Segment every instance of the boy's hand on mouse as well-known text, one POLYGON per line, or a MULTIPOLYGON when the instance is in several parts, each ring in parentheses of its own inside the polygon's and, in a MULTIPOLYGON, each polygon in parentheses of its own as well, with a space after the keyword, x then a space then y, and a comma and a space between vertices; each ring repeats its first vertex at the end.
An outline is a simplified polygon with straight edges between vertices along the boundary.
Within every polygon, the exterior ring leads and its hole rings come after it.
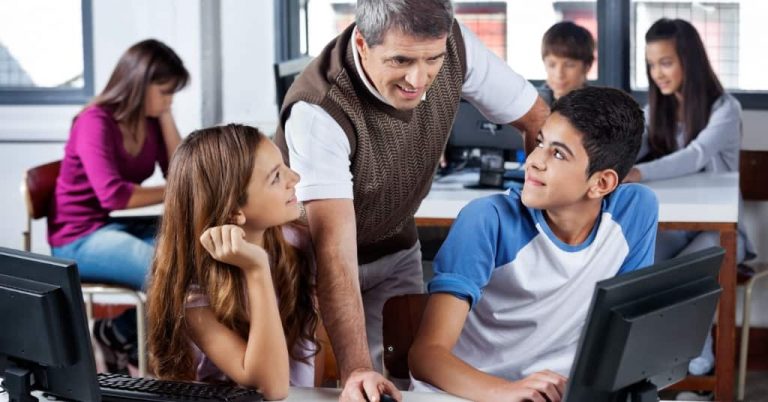
POLYGON ((504 396, 496 400, 520 402, 526 401, 541 402, 561 402, 564 396, 565 386, 567 381, 566 377, 554 372, 548 370, 544 370, 532 374, 521 380, 507 383, 499 393, 504 396))
POLYGON ((402 401, 402 395, 393 384, 380 374, 372 370, 366 369, 359 369, 352 372, 348 378, 340 395, 339 402, 363 402, 367 401, 374 402, 379 402, 382 400, 380 394, 385 393, 398 402, 402 401))
POLYGON ((200 238, 201 243, 214 259, 221 262, 239 267, 245 271, 256 269, 269 269, 269 258, 265 250, 261 247, 245 240, 245 232, 241 227, 229 224, 210 228, 204 231, 200 238))

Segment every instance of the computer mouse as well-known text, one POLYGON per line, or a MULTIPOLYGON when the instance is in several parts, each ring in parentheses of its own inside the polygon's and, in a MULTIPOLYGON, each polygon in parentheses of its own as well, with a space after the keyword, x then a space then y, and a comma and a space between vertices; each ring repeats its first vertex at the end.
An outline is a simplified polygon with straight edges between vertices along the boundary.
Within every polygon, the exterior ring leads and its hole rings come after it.
POLYGON ((388 394, 382 393, 380 395, 380 402, 396 402, 396 399, 388 394))
MULTIPOLYGON (((381 393, 380 396, 379 401, 382 402, 397 402, 397 400, 393 397, 385 393, 381 393)), ((366 401, 369 402, 370 402, 370 400, 366 395, 366 401)))

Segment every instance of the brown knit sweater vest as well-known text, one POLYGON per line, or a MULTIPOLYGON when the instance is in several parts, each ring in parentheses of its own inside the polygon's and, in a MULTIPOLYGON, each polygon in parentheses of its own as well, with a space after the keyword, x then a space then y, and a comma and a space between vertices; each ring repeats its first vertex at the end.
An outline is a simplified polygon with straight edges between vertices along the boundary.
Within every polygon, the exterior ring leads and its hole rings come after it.
POLYGON ((423 199, 429 192, 433 176, 450 133, 459 102, 466 69, 465 48, 458 24, 454 22, 452 30, 448 37, 444 64, 427 92, 426 98, 414 110, 404 111, 398 110, 378 100, 365 86, 356 71, 353 55, 354 43, 350 41, 354 25, 350 26, 325 48, 321 54, 309 64, 288 91, 280 115, 280 122, 275 141, 289 164, 284 128, 292 106, 300 101, 318 105, 337 121, 348 137, 351 149, 350 155, 357 233, 358 259, 360 264, 371 262, 383 256, 412 247, 417 239, 414 215, 423 199))

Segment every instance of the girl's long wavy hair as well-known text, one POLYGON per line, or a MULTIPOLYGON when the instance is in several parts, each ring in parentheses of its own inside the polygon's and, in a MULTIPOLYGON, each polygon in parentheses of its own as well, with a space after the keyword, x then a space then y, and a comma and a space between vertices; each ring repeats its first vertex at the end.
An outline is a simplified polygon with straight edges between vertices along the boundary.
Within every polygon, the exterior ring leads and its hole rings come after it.
MULTIPOLYGON (((214 260, 202 246, 198 238, 208 228, 229 223, 233 212, 247 202, 247 190, 259 144, 269 140, 255 128, 241 125, 229 125, 199 130, 189 135, 177 149, 170 164, 162 222, 159 231, 148 293, 149 350, 151 367, 160 379, 195 380, 194 357, 189 334, 185 322, 185 302, 190 286, 196 285, 210 299, 210 307, 219 321, 247 340, 249 329, 245 285, 240 268, 214 260)), ((272 259, 271 269, 279 305, 279 310, 290 354, 293 359, 305 361, 315 353, 300 346, 313 342, 318 319, 313 297, 313 277, 306 256, 285 242, 280 226, 267 229, 265 233, 265 249, 272 259)))
MULTIPOLYGON (((682 119, 685 128, 684 143, 686 145, 693 141, 707 124, 713 103, 724 93, 723 88, 712 68, 702 41, 696 30, 689 22, 679 19, 668 19, 662 18, 654 23, 645 34, 646 44, 662 40, 672 40, 682 67, 684 76, 682 92, 683 104, 682 119)), ((649 123, 649 142, 653 159, 672 153, 678 149, 676 138, 679 102, 674 95, 663 95, 651 76, 650 67, 646 66, 649 88, 648 95, 650 114, 649 123)))
POLYGON ((120 58, 103 91, 89 102, 85 108, 94 105, 109 107, 112 111, 113 116, 118 122, 122 123, 132 132, 138 132, 145 117, 145 95, 147 87, 151 84, 165 84, 172 81, 175 93, 186 86, 190 78, 189 74, 178 55, 167 45, 155 39, 147 39, 132 45, 120 58))

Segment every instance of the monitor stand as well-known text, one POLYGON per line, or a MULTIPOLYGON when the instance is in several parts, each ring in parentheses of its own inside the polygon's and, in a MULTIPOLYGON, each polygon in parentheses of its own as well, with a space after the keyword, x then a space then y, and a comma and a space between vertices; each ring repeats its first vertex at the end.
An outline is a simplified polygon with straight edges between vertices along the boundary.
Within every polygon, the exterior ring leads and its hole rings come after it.
POLYGON ((504 155, 503 150, 495 149, 484 149, 481 151, 480 162, 481 160, 479 181, 476 183, 467 184, 463 187, 470 189, 485 189, 489 188, 496 189, 504 189, 504 155))
POLYGON ((2 385, 8 393, 8 401, 21 402, 37 402, 37 398, 31 396, 33 379, 33 373, 26 369, 17 366, 10 362, 10 366, 8 366, 3 374, 4 378, 3 379, 2 385))
POLYGON ((624 397, 621 397, 617 402, 658 402, 658 390, 655 385, 647 380, 635 384, 625 389, 624 397))
POLYGON ((514 186, 521 186, 525 179, 525 171, 522 164, 518 164, 518 168, 506 169, 503 150, 489 149, 481 151, 481 162, 479 178, 478 182, 466 184, 463 186, 468 189, 500 189, 504 190, 514 186))

